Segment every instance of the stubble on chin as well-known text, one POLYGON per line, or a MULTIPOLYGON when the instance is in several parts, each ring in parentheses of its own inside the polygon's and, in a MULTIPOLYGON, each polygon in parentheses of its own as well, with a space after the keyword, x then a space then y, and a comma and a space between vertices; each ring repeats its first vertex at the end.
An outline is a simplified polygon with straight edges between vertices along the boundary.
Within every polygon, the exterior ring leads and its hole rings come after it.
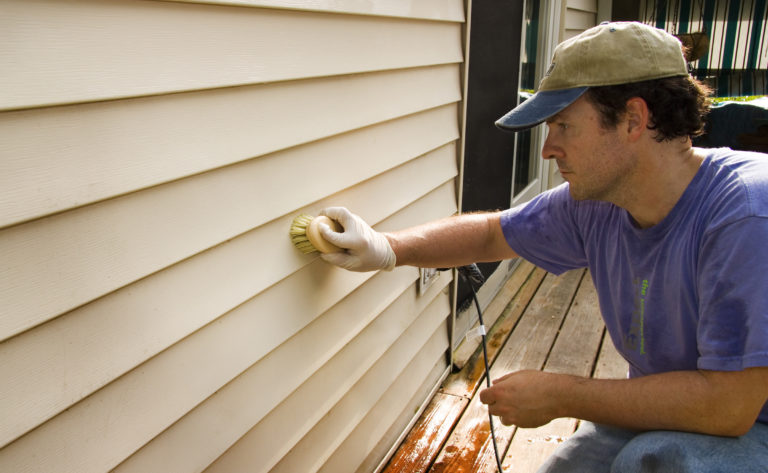
POLYGON ((582 193, 580 193, 578 189, 574 187, 572 183, 568 182, 568 186, 569 192, 572 198, 577 201, 588 200, 582 193))

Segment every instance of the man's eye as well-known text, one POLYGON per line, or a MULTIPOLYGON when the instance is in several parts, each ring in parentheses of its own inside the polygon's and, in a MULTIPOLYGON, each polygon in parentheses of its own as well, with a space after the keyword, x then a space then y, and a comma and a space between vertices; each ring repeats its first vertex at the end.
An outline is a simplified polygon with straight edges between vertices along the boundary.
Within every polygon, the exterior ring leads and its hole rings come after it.
POLYGON ((569 124, 565 123, 559 123, 558 126, 563 130, 567 130, 569 128, 569 124))

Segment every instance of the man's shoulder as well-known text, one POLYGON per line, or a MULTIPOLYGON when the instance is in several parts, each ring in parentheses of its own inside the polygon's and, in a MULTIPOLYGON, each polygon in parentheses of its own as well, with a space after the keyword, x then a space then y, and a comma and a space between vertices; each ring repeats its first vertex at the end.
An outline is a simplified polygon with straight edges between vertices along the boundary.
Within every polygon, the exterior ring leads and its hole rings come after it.
POLYGON ((706 179, 702 190, 702 198, 719 203, 722 208, 734 211, 738 209, 745 212, 744 216, 753 216, 768 217, 768 154, 733 150, 726 148, 708 150, 708 159, 704 162, 706 179))
POLYGON ((707 157, 705 164, 721 173, 733 173, 729 178, 744 180, 748 183, 768 181, 768 154, 749 151, 733 150, 729 148, 719 148, 715 149, 703 150, 707 157))

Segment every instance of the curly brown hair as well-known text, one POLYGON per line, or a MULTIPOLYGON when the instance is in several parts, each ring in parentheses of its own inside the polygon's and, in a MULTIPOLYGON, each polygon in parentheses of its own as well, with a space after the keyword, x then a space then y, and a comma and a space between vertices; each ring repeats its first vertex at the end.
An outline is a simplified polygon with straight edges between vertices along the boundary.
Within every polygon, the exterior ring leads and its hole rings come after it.
POLYGON ((615 128, 619 120, 626 111, 627 100, 634 97, 640 97, 647 103, 651 116, 651 123, 648 128, 656 131, 655 139, 659 142, 679 138, 700 136, 704 131, 705 119, 709 110, 711 89, 691 76, 658 79, 610 86, 590 87, 584 95, 598 110, 603 128, 615 128))

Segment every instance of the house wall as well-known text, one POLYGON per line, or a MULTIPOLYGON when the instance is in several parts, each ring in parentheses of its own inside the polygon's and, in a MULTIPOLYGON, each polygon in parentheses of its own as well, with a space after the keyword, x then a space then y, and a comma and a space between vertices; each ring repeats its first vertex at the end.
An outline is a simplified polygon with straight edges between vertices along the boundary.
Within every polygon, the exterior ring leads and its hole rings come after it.
POLYGON ((461 0, 362 2, 352 0, 276 1, 0 0, 0 253, 0 472, 371 471, 380 463, 446 369, 451 275, 446 272, 422 294, 417 290, 418 269, 408 267, 380 273, 349 273, 294 250, 287 233, 293 216, 343 204, 382 230, 397 228, 456 213, 464 6, 461 0))
POLYGON ((598 4, 598 0, 563 0, 562 4, 564 9, 562 17, 563 20, 561 34, 561 41, 571 38, 592 27, 598 24, 598 4))

